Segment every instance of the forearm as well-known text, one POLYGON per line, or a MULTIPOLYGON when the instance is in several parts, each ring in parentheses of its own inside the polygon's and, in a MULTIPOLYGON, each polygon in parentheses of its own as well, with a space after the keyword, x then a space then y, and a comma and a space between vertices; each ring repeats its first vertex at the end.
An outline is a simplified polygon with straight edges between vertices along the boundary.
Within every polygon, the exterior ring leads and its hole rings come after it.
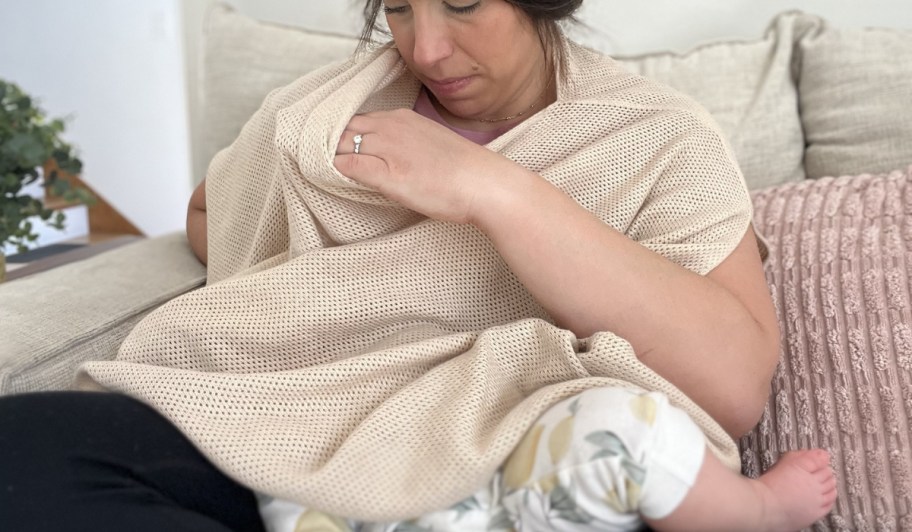
POLYGON ((188 206, 186 222, 186 229, 188 240, 192 250, 201 263, 208 264, 207 243, 207 217, 205 197, 205 180, 194 190, 188 206))
POLYGON ((775 361, 770 356, 777 351, 770 338, 778 338, 760 324, 732 293, 708 278, 686 270, 624 236, 581 208, 576 202, 534 174, 526 173, 506 178, 513 183, 490 196, 490 201, 472 221, 484 231, 521 281, 558 324, 583 338, 599 331, 610 331, 628 340, 642 362, 680 388, 734 435, 745 432, 755 421, 768 396, 768 384, 775 361))

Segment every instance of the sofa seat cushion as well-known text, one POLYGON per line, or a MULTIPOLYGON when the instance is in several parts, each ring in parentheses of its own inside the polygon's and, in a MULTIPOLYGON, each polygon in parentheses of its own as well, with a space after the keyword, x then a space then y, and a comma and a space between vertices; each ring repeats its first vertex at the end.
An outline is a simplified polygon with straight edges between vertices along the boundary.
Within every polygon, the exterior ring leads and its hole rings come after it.
POLYGON ((823 27, 801 39, 799 43, 800 56, 799 93, 803 125, 808 145, 804 167, 809 178, 865 172, 884 172, 912 164, 912 31, 884 29, 846 30, 823 27))
POLYGON ((195 258, 184 235, 176 234, 142 240, 87 259, 0 285, 0 394, 70 388, 76 367, 84 361, 110 359, 114 357, 120 344, 136 323, 149 312, 166 301, 203 284, 206 276, 205 267, 195 258))
POLYGON ((741 440, 743 472, 754 477, 770 468, 780 454, 791 449, 818 447, 829 449, 838 479, 839 501, 827 520, 826 530, 908 530, 912 524, 907 498, 912 489, 912 296, 910 289, 912 261, 912 168, 887 174, 832 178, 774 187, 754 193, 755 225, 768 239, 770 254, 765 267, 782 329, 781 359, 774 378, 769 402, 757 428, 741 440))

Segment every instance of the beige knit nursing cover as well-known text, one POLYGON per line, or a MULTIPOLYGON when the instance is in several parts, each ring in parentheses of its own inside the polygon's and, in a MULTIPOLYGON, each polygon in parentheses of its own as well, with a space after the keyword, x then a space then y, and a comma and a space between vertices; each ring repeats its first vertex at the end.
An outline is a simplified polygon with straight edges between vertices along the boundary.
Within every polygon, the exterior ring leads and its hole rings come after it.
MULTIPOLYGON (((356 61, 325 68, 271 94, 233 145, 215 157, 207 178, 209 285, 172 301, 145 318, 125 341, 116 361, 87 363, 78 384, 121 391, 149 403, 176 423, 215 464, 251 488, 333 514, 364 520, 397 520, 444 508, 476 491, 488 481, 538 416, 555 402, 594 386, 619 385, 662 391, 697 420, 713 450, 734 469, 739 463, 736 445, 713 420, 666 381, 638 362, 628 342, 606 331, 583 340, 555 326, 477 228, 426 219, 341 176, 331 165, 339 138, 354 113, 413 106, 419 87, 394 49, 386 47, 356 61)), ((570 82, 560 83, 558 101, 491 143, 488 147, 540 174, 611 226, 683 266, 704 275, 732 252, 746 230, 752 212, 746 187, 729 150, 705 112, 683 96, 619 69, 611 60, 567 42, 570 82)), ((612 301, 590 301, 589 305, 611 305, 612 301)))

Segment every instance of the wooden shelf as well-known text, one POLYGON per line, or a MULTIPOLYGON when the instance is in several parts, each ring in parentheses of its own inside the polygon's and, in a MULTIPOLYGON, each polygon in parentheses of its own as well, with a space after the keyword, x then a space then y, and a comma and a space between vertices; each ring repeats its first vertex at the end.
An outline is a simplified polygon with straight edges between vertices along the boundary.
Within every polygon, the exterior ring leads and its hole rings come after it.
POLYGON ((77 244, 70 248, 63 247, 61 252, 42 257, 30 262, 18 264, 8 264, 8 266, 14 266, 7 271, 6 282, 51 269, 66 264, 86 259, 98 254, 141 239, 142 237, 131 235, 113 235, 103 241, 93 242, 90 238, 70 240, 62 244, 77 244))
MULTIPOLYGON (((140 230, 122 215, 101 195, 78 177, 61 171, 52 162, 44 166, 45 176, 56 171, 60 179, 67 181, 74 187, 82 187, 90 191, 97 201, 87 207, 88 215, 88 234, 82 237, 74 238, 33 250, 19 256, 21 261, 7 263, 6 281, 10 281, 76 261, 82 260, 106 251, 140 239, 145 236, 140 230)), ((69 202, 55 196, 45 189, 44 204, 46 208, 56 211, 79 205, 79 203, 69 202)))
MULTIPOLYGON (((103 240, 118 236, 125 235, 145 236, 141 231, 121 214, 100 194, 94 190, 77 176, 69 174, 56 168, 52 162, 44 167, 45 175, 49 175, 53 171, 57 171, 59 178, 69 182, 73 186, 83 187, 89 190, 96 198, 96 202, 88 207, 89 227, 90 236, 103 240)), ((74 204, 66 201, 61 198, 48 193, 44 200, 47 207, 55 210, 71 206, 74 204)))

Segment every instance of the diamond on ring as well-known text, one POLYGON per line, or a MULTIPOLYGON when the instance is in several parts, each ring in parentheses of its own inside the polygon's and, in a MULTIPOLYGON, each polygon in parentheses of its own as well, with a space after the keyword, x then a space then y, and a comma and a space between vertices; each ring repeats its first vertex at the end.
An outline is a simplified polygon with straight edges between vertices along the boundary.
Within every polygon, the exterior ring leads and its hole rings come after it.
POLYGON ((361 145, 363 140, 363 136, 360 134, 358 134, 353 137, 354 145, 354 154, 359 154, 360 152, 361 145))

